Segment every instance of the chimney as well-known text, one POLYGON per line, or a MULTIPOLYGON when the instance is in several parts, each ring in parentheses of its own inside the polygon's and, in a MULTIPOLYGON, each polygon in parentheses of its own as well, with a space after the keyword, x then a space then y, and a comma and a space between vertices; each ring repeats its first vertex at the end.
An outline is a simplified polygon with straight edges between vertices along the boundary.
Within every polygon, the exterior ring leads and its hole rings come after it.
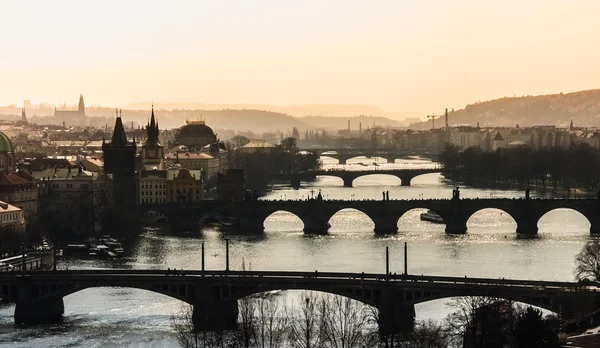
POLYGON ((445 112, 445 127, 448 128, 448 110, 446 107, 445 112))

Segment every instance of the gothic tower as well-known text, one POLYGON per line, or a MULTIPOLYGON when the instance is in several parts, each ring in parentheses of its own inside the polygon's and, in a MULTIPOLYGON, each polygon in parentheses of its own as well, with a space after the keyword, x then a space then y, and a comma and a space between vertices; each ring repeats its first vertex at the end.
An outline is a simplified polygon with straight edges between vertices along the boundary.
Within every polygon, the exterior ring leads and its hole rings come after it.
POLYGON ((80 94, 79 102, 78 106, 78 110, 80 114, 80 116, 85 116, 85 106, 82 94, 80 94))
POLYGON ((115 125, 111 141, 106 143, 103 139, 102 149, 104 156, 104 172, 107 174, 112 174, 113 184, 113 198, 114 206, 118 209, 126 209, 135 206, 136 202, 135 156, 136 154, 136 145, 135 141, 128 141, 126 135, 120 115, 116 119, 115 125))
POLYGON ((159 130, 158 123, 155 119, 154 111, 152 106, 151 118, 146 127, 147 137, 142 149, 142 158, 144 169, 149 170, 155 169, 162 170, 164 169, 164 150, 159 141, 159 130))

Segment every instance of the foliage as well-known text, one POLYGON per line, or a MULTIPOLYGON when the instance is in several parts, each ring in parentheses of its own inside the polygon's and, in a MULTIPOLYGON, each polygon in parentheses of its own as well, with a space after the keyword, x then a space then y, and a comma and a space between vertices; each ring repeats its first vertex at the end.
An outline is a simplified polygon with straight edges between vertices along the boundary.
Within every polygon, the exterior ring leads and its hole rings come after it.
POLYGON ((551 330, 547 320, 544 319, 540 310, 529 307, 517 316, 515 326, 514 340, 516 348, 526 348, 530 347, 543 348, 558 348, 560 346, 557 334, 551 330))
POLYGON ((587 279, 595 281, 600 280, 600 240, 594 240, 585 244, 580 252, 576 257, 575 262, 576 264, 574 273, 576 278, 579 280, 587 279))
POLYGON ((460 169, 456 172, 449 172, 447 176, 472 184, 513 184, 536 185, 542 186, 551 185, 555 188, 559 186, 568 189, 579 187, 594 190, 600 188, 600 150, 592 148, 589 144, 579 143, 567 148, 544 148, 537 150, 533 150, 528 147, 508 148, 502 148, 492 152, 487 152, 475 147, 466 149, 462 152, 455 146, 449 145, 441 152, 439 159, 446 169, 460 169))

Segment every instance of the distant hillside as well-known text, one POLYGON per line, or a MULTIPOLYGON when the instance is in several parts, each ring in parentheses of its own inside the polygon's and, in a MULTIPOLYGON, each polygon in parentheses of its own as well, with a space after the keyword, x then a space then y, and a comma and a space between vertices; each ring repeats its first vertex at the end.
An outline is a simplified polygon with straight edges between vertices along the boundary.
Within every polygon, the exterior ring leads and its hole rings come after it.
MULTIPOLYGON (((400 117, 399 113, 388 112, 377 107, 366 105, 348 105, 326 104, 308 104, 289 106, 280 106, 261 104, 216 104, 194 103, 154 103, 154 106, 161 109, 170 110, 178 109, 199 110, 245 109, 272 111, 297 117, 316 115, 320 115, 336 117, 350 117, 358 115, 366 115, 399 119, 400 117)), ((139 103, 132 103, 124 105, 123 108, 132 109, 151 109, 152 102, 141 102, 139 103)))
MULTIPOLYGON (((464 109, 454 111, 449 113, 449 125, 456 125, 462 124, 469 125, 476 125, 478 121, 481 126, 514 126, 518 124, 522 126, 545 125, 567 126, 571 120, 577 125, 581 126, 600 127, 600 89, 596 89, 564 94, 555 94, 535 96, 509 97, 467 105, 464 109)), ((431 129, 431 122, 422 122, 409 126, 414 129, 431 129)), ((436 126, 442 125, 443 120, 436 122, 436 126)))
POLYGON ((343 117, 312 116, 311 116, 299 117, 299 120, 316 127, 325 128, 335 130, 347 129, 348 125, 348 121, 350 121, 350 126, 351 130, 358 130, 360 125, 362 125, 362 129, 375 126, 394 127, 399 127, 403 125, 398 121, 383 117, 365 116, 343 117))

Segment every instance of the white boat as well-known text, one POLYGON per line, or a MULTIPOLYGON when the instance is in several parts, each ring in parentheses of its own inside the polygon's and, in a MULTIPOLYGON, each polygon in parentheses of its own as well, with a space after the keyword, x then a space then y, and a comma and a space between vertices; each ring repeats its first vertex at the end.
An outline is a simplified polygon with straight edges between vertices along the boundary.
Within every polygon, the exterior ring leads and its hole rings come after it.
POLYGON ((428 210, 428 211, 421 214, 420 216, 420 220, 434 223, 444 224, 444 221, 442 217, 436 213, 430 210, 428 210))

